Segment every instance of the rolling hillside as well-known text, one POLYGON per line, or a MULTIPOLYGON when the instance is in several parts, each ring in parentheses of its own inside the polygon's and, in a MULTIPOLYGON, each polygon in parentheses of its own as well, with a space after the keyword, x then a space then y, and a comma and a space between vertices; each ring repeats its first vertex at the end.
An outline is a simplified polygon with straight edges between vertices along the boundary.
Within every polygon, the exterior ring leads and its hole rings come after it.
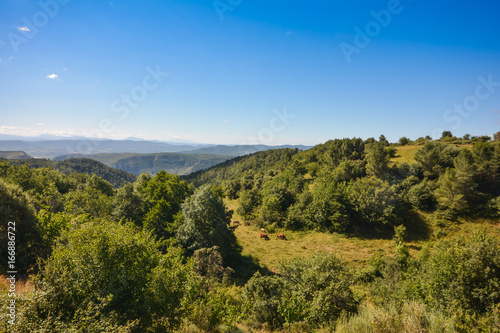
POLYGON ((34 158, 22 151, 0 151, 0 159, 29 159, 34 158))
POLYGON ((44 159, 14 160, 7 161, 12 164, 19 165, 27 164, 31 168, 50 168, 58 170, 66 174, 74 172, 82 173, 90 175, 94 174, 111 183, 116 188, 120 187, 127 183, 134 182, 137 176, 119 169, 112 168, 98 161, 90 159, 81 158, 79 159, 70 159, 58 162, 44 159))
POLYGON ((223 162, 230 158, 229 156, 224 156, 204 154, 190 155, 192 154, 166 153, 162 153, 160 154, 151 154, 137 155, 121 159, 114 163, 113 162, 113 167, 138 175, 141 173, 146 173, 155 174, 159 171, 163 170, 169 173, 180 175, 185 175, 200 170, 206 169, 212 166, 223 162))
POLYGON ((312 147, 311 146, 297 145, 268 146, 266 145, 218 145, 216 146, 203 148, 192 150, 185 153, 194 154, 214 154, 219 155, 240 156, 252 154, 261 151, 266 151, 270 150, 288 148, 292 149, 297 148, 301 150, 306 150, 312 147))

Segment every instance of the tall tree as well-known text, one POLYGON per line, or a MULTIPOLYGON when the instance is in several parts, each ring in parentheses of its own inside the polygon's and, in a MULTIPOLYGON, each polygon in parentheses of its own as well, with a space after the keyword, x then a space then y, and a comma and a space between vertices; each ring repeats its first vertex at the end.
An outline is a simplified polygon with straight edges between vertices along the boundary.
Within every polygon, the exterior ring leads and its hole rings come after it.
POLYGON ((218 246, 220 252, 224 259, 227 259, 239 252, 236 237, 230 227, 231 217, 231 213, 227 211, 226 207, 221 197, 215 194, 213 189, 206 185, 196 191, 182 206, 183 221, 177 232, 177 240, 191 255, 196 250, 203 248, 210 248, 214 246, 218 246))
POLYGON ((388 168, 388 155, 385 149, 383 144, 379 143, 368 145, 367 150, 366 163, 367 161, 366 170, 368 175, 373 176, 380 177, 386 173, 388 168))

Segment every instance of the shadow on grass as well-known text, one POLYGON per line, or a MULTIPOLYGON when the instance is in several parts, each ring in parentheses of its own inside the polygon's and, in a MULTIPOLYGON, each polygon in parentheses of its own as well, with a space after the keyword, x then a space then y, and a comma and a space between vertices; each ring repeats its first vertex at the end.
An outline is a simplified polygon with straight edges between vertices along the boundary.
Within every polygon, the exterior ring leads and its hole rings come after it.
MULTIPOLYGON (((416 212, 409 212, 403 223, 406 228, 407 236, 405 240, 409 242, 414 241, 419 241, 428 240, 431 236, 432 233, 426 221, 416 212)), ((359 225, 354 227, 352 231, 345 233, 346 236, 372 240, 377 239, 389 240, 394 238, 394 226, 381 226, 375 227, 371 225, 359 225)))
POLYGON ((233 281, 237 285, 242 285, 246 284, 251 277, 258 271, 259 271, 262 276, 274 274, 270 270, 265 267, 260 266, 257 259, 249 255, 241 255, 241 254, 231 259, 229 265, 234 271, 233 277, 233 281))

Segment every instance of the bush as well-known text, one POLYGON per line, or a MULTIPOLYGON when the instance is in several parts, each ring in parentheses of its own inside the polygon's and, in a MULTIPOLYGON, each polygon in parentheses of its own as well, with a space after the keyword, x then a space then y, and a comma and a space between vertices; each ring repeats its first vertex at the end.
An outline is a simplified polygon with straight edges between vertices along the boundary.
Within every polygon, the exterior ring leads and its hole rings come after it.
POLYGON ((136 233, 132 227, 113 224, 87 223, 76 229, 66 232, 45 265, 38 283, 43 293, 33 306, 37 320, 43 321, 55 317, 66 323, 76 320, 85 320, 89 315, 115 319, 116 323, 122 325, 136 320, 142 328, 154 326, 172 329, 178 326, 184 314, 182 305, 196 289, 198 281, 191 264, 184 265, 180 250, 172 249, 164 256, 157 249, 157 244, 150 234, 136 233))
POLYGON ((421 283, 421 289, 424 293, 424 300, 431 306, 452 312, 458 310, 472 311, 479 313, 485 313, 494 305, 500 303, 500 241, 490 236, 486 235, 484 231, 476 231, 469 237, 460 236, 451 240, 443 240, 437 243, 433 253, 423 265, 423 271, 421 283))
POLYGON ((358 179, 348 187, 348 197, 355 214, 359 217, 359 219, 367 224, 375 226, 385 226, 397 224, 399 217, 403 217, 401 213, 397 211, 403 207, 400 207, 400 199, 394 188, 384 181, 373 177, 358 179))

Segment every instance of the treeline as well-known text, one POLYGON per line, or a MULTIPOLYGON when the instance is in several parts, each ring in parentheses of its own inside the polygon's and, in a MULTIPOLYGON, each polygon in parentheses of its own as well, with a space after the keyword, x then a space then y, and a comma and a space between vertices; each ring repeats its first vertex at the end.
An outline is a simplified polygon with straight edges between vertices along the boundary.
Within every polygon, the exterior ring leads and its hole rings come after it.
POLYGON ((69 175, 74 172, 79 173, 83 173, 89 175, 96 175, 109 182, 116 188, 120 187, 127 183, 133 182, 137 177, 137 176, 122 170, 112 168, 98 161, 87 158, 75 158, 57 162, 46 159, 36 159, 8 160, 9 163, 16 165, 27 165, 31 168, 49 168, 58 170, 67 175, 69 175))
POLYGON ((498 217, 500 205, 500 143, 478 140, 471 145, 462 146, 441 141, 427 141, 417 152, 413 163, 391 163, 391 146, 382 140, 337 139, 304 151, 268 151, 229 161, 203 172, 196 173, 185 178, 197 185, 207 183, 222 186, 229 199, 239 199, 239 207, 237 211, 244 219, 253 221, 263 227, 274 227, 295 230, 313 230, 333 232, 355 232, 369 229, 374 230, 392 229, 394 225, 409 224, 416 218, 415 212, 433 213, 436 220, 453 220, 459 217, 498 217), (271 163, 277 155, 279 162, 271 163))

